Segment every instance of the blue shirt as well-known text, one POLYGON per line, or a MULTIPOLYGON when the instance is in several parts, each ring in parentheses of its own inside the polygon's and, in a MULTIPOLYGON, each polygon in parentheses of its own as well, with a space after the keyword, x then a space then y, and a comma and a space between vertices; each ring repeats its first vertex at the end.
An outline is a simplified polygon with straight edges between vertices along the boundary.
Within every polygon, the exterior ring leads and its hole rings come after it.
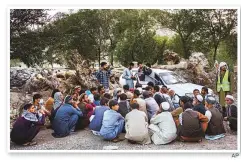
POLYGON ((97 106, 92 115, 96 115, 95 116, 90 123, 89 126, 90 129, 96 131, 100 131, 102 125, 103 115, 104 117, 104 112, 107 110, 109 110, 109 107, 105 106, 97 106))
POLYGON ((82 112, 78 107, 77 109, 72 106, 73 105, 67 104, 65 104, 61 106, 56 113, 55 117, 53 121, 53 128, 55 132, 56 133, 60 135, 68 134, 69 128, 69 124, 71 116, 76 114, 77 115, 80 117, 84 115, 83 114, 82 112))
POLYGON ((123 120, 124 122, 124 117, 123 117, 117 112, 111 109, 110 110, 106 110, 104 113, 103 121, 102 122, 102 126, 100 130, 100 133, 102 136, 110 133, 113 133, 115 129, 119 124, 119 120, 123 120))
POLYGON ((98 101, 94 101, 94 103, 96 106, 100 106, 100 100, 96 100, 98 101))

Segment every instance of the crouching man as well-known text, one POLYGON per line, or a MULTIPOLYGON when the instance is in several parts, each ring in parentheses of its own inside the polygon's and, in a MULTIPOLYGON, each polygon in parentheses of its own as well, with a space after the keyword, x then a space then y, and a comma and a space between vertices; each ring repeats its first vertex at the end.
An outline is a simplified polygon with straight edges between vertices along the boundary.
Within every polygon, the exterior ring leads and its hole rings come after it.
POLYGON ((227 106, 226 111, 227 109, 227 117, 224 118, 225 121, 228 121, 229 126, 232 131, 237 131, 237 108, 235 104, 234 105, 234 100, 233 96, 229 95, 227 95, 225 99, 227 106))
POLYGON ((65 104, 60 107, 56 113, 55 117, 53 121, 53 126, 54 132, 52 135, 57 138, 59 138, 67 136, 71 133, 69 132, 74 132, 76 124, 79 118, 79 117, 83 116, 83 114, 79 108, 78 108, 76 103, 74 102, 72 97, 68 95, 67 97, 66 95, 64 102, 65 104))

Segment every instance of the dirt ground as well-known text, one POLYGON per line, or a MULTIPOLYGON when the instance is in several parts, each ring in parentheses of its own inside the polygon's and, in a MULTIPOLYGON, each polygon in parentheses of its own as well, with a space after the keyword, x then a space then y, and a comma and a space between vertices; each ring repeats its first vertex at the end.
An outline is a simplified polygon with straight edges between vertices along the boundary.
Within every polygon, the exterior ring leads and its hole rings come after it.
MULTIPOLYGON (((63 138, 55 138, 50 134, 54 131, 50 129, 44 129, 35 137, 34 141, 38 142, 38 144, 34 146, 20 146, 10 142, 10 150, 102 150, 106 146, 117 146, 119 150, 237 150, 237 137, 236 133, 232 132, 229 129, 225 137, 218 140, 210 141, 204 139, 199 143, 195 143, 183 142, 175 141, 169 144, 165 145, 154 145, 153 143, 148 145, 131 144, 126 140, 116 143, 105 141, 98 136, 93 135, 91 131, 87 129, 76 132, 75 133, 63 138)), ((122 133, 121 136, 125 136, 122 133)))

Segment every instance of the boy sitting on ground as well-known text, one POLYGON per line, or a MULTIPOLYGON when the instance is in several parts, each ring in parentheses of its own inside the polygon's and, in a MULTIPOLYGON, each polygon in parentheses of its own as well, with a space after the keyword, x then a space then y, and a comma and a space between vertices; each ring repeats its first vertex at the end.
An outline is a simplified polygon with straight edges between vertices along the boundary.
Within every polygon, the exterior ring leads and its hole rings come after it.
POLYGON ((114 100, 110 100, 109 103, 110 110, 106 110, 104 113, 104 115, 101 128, 100 130, 100 134, 105 140, 109 140, 115 142, 117 142, 123 140, 117 136, 122 132, 124 125, 124 117, 122 117, 122 115, 117 112, 119 108, 118 102, 114 100))

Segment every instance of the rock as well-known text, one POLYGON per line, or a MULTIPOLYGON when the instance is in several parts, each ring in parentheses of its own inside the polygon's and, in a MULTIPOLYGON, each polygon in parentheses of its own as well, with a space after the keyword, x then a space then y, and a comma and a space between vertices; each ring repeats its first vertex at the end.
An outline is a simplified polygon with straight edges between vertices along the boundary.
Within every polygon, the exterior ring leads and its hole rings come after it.
POLYGON ((20 69, 12 68, 10 70, 10 88, 15 87, 22 87, 26 82, 26 81, 30 79, 31 75, 31 74, 28 70, 24 69, 20 69))
POLYGON ((187 69, 187 61, 182 61, 180 62, 178 63, 180 64, 170 65, 154 65, 153 68, 168 69, 168 70, 183 69, 187 69))
POLYGON ((178 54, 174 52, 169 50, 165 50, 163 54, 164 60, 168 65, 172 65, 177 64, 180 62, 180 58, 178 54))

